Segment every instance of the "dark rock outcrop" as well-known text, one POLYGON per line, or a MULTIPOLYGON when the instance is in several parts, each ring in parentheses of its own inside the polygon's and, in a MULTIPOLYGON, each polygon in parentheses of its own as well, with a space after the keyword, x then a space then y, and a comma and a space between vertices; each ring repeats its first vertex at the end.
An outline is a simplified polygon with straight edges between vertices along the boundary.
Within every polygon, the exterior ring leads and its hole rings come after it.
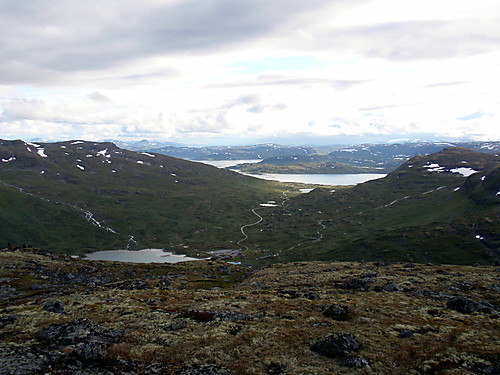
POLYGON ((495 309, 494 306, 486 302, 482 302, 474 301, 465 297, 450 297, 447 302, 447 306, 448 308, 462 313, 469 314, 474 312, 478 312, 493 313, 495 309))
POLYGON ((338 321, 344 321, 349 319, 349 310, 347 306, 343 305, 335 304, 331 304, 333 305, 326 306, 324 310, 323 311, 323 315, 338 321))
POLYGON ((0 329, 1 329, 10 324, 12 324, 20 317, 17 315, 8 315, 0 317, 0 329))
POLYGON ((43 329, 36 334, 36 338, 40 341, 44 342, 48 347, 58 349, 69 349, 78 356, 84 359, 96 359, 104 357, 106 347, 113 343, 120 342, 124 332, 120 330, 116 330, 103 327, 87 319, 79 319, 61 324, 53 324, 43 329))
POLYGON ((356 352, 360 350, 361 346, 354 334, 348 333, 335 333, 325 338, 320 340, 311 346, 311 350, 323 356, 331 358, 335 358, 342 357, 352 352, 356 352))
POLYGON ((49 300, 48 302, 47 300, 43 307, 43 310, 50 312, 61 314, 66 314, 64 307, 63 302, 59 300, 49 300))

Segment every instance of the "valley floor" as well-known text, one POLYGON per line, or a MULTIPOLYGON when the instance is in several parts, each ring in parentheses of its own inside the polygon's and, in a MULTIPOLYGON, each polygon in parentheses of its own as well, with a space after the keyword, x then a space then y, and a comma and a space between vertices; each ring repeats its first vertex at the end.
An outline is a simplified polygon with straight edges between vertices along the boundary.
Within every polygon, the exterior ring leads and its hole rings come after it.
POLYGON ((499 279, 498 269, 492 266, 465 266, 339 262, 309 262, 280 264, 260 269, 238 266, 216 261, 200 261, 171 264, 139 264, 83 260, 33 249, 11 249, 0 250, 0 374, 207 374, 212 375, 253 374, 493 374, 499 371, 498 305, 499 279))

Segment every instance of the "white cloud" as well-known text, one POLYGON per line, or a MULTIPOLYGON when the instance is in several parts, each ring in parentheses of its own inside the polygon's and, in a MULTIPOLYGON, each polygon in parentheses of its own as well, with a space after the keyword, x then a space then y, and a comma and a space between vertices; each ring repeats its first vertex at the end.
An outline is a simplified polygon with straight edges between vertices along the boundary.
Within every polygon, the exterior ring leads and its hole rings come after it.
POLYGON ((95 0, 77 3, 57 0, 48 5, 40 0, 25 2, 0 0, 0 138, 114 138, 187 139, 208 142, 212 139, 241 139, 332 137, 332 143, 342 135, 381 135, 429 133, 442 137, 469 137, 499 139, 500 84, 497 71, 500 61, 500 11, 493 0, 474 2, 459 0, 404 2, 393 0, 336 1, 332 0, 217 0, 202 2, 191 0, 144 0, 140 5, 131 0, 99 2, 95 0), (481 117, 466 118, 473 113, 484 113, 481 117))

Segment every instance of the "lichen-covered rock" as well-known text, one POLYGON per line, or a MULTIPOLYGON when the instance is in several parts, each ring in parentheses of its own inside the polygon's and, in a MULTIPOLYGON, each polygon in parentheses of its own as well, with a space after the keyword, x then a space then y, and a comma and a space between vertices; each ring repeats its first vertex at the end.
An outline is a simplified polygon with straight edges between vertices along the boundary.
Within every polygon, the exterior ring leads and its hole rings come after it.
POLYGON ((49 300, 48 302, 47 300, 43 307, 43 310, 50 312, 62 314, 66 314, 64 307, 63 302, 59 300, 49 300))
POLYGON ((320 340, 312 345, 311 350, 323 356, 331 358, 336 358, 344 356, 352 352, 356 352, 360 350, 361 346, 354 334, 348 333, 335 333, 325 338, 320 340))
POLYGON ((447 304, 448 308, 459 312, 469 314, 475 312, 480 312, 491 313, 495 310, 494 306, 486 302, 482 302, 474 301, 465 297, 452 297, 448 299, 447 304))
POLYGON ((331 304, 333 305, 326 306, 326 307, 323 311, 323 315, 338 321, 344 321, 349 319, 349 310, 347 306, 338 304, 331 304))
POLYGON ((394 283, 386 283, 388 284, 378 286, 374 288, 374 291, 381 292, 402 292, 403 290, 403 288, 398 285, 394 283))
POLYGON ((115 288, 125 290, 137 290, 150 289, 151 285, 147 282, 143 280, 126 280, 124 281, 105 285, 111 288, 115 288))
POLYGON ((188 365, 183 367, 179 373, 179 375, 232 375, 231 371, 224 367, 213 364, 196 364, 194 365, 188 365))
POLYGON ((0 329, 4 328, 7 325, 12 324, 20 317, 17 315, 7 315, 0 317, 0 329))
POLYGON ((355 290, 364 291, 368 291, 370 290, 369 281, 366 279, 359 279, 353 278, 342 283, 338 286, 342 289, 355 290))
POLYGON ((369 362, 365 358, 359 357, 350 357, 343 361, 341 365, 352 368, 357 368, 370 367, 369 362))
POLYGON ((43 329, 36 334, 37 339, 46 343, 48 347, 59 349, 66 348, 71 350, 79 356, 85 359, 95 359, 102 358, 105 353, 105 349, 109 344, 120 342, 124 333, 123 331, 106 328, 99 325, 87 319, 78 319, 62 324, 53 324, 43 329))
POLYGON ((178 320, 180 321, 176 321, 162 328, 165 330, 168 331, 177 331, 187 327, 187 322, 183 320, 178 320))
POLYGON ((309 300, 316 300, 320 299, 319 295, 316 293, 312 291, 309 291, 304 293, 303 297, 309 300))
POLYGON ((26 375, 42 373, 46 371, 51 360, 50 356, 46 353, 40 350, 23 345, 21 346, 0 343, 0 375, 26 375))

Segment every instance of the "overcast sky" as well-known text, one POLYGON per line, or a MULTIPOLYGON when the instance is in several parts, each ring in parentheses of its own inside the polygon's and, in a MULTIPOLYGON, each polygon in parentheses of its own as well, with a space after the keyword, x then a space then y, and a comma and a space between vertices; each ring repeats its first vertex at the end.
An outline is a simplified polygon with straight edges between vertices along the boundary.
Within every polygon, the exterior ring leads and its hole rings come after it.
POLYGON ((92 0, 79 1, 59 0, 0 0, 0 138, 57 140, 80 139, 162 140, 193 144, 248 144, 268 141, 299 144, 321 143, 325 144, 375 142, 400 139, 457 139, 500 140, 500 8, 498 0, 92 0))

